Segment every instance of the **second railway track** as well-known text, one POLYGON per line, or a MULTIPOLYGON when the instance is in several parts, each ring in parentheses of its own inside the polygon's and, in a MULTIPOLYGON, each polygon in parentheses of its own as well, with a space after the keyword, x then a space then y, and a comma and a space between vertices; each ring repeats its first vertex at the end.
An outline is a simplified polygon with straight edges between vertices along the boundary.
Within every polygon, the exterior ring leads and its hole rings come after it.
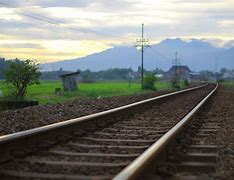
MULTIPOLYGON (((138 157, 147 149, 178 123, 187 114, 209 94, 216 86, 210 83, 209 85, 168 95, 138 103, 133 106, 129 105, 124 107, 120 107, 113 111, 104 112, 97 115, 91 115, 87 117, 71 120, 67 122, 59 123, 45 127, 5 136, 0 137, 1 154, 0 163, 0 175, 1 179, 110 179, 116 176, 116 178, 121 177, 116 175, 138 157)), ((132 177, 131 176, 122 176, 127 179, 132 177)))

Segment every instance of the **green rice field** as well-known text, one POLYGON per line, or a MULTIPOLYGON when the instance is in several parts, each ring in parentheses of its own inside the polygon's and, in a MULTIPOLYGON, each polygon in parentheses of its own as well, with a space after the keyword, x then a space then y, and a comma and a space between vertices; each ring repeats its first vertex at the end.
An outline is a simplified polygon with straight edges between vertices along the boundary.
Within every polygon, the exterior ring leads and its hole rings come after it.
MULTIPOLYGON (((131 83, 131 85, 130 86, 128 82, 107 82, 85 83, 78 83, 78 89, 80 89, 76 92, 69 92, 67 93, 63 92, 62 95, 56 95, 55 92, 55 88, 61 88, 62 90, 62 85, 61 81, 41 81, 41 85, 33 85, 28 87, 27 96, 26 94, 26 99, 34 100, 38 100, 40 104, 44 104, 49 103, 51 104, 61 102, 69 101, 78 98, 89 98, 106 97, 122 95, 127 95, 148 92, 146 91, 141 91, 140 84, 138 83, 131 83)), ((162 90, 171 89, 171 87, 170 83, 166 82, 158 82, 154 85, 157 89, 158 90, 162 90)), ((2 90, 4 95, 5 96, 9 94, 9 87, 3 82, 5 81, 0 81, 0 90, 2 90)))
POLYGON ((226 86, 234 89, 234 81, 225 81, 227 82, 222 82, 222 84, 226 86))

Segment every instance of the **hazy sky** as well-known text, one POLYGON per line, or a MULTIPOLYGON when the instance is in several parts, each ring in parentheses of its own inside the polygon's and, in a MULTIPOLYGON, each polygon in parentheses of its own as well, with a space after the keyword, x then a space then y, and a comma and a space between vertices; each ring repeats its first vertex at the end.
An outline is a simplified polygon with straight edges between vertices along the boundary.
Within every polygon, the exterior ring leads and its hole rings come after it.
POLYGON ((218 45, 222 45, 225 41, 234 39, 234 0, 135 0, 0 0, 0 57, 12 58, 16 57, 25 59, 26 58, 37 59, 40 63, 51 61, 68 59, 80 57, 112 47, 116 45, 128 44, 133 46, 136 38, 140 37, 141 23, 144 22, 145 26, 145 33, 152 43, 156 43, 165 38, 173 38, 177 37, 186 38, 207 38, 218 45), (38 20, 43 18, 45 21, 38 20), (49 21, 50 23, 44 22, 49 21))

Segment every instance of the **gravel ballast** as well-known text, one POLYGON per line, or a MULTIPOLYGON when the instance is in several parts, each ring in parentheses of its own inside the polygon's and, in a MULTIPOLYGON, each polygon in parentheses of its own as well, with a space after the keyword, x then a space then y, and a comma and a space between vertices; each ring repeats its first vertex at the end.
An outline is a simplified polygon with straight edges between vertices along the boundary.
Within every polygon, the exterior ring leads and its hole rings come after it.
POLYGON ((216 173, 210 175, 215 179, 223 179, 228 180, 233 179, 234 175, 234 90, 230 88, 220 85, 216 95, 212 99, 209 103, 208 107, 204 113, 205 115, 204 117, 206 121, 216 123, 220 123, 220 127, 218 131, 215 136, 211 135, 209 139, 209 143, 213 144, 218 146, 218 157, 217 162, 216 173))
MULTIPOLYGON (((163 176, 168 176, 177 177, 184 176, 186 177, 191 176, 195 176, 201 179, 217 179, 228 180, 233 179, 234 175, 234 90, 226 87, 221 84, 217 92, 209 101, 204 107, 200 113, 195 117, 194 121, 191 125, 185 132, 180 140, 170 153, 167 161, 162 167, 158 166, 157 173, 163 176), (212 145, 217 146, 217 161, 215 166, 216 172, 204 172, 201 170, 196 172, 190 171, 181 171, 176 172, 175 167, 184 162, 188 161, 185 157, 186 153, 195 153, 190 148, 189 150, 189 145, 212 145), (201 131, 199 137, 199 130, 205 129, 209 129, 209 126, 217 130, 211 132, 209 136, 201 136, 201 131)), ((197 160, 198 162, 202 162, 202 160, 197 160)), ((191 163, 194 161, 190 159, 191 163)))
POLYGON ((216 96, 213 101, 210 111, 208 114, 208 118, 216 119, 220 121, 221 125, 220 124, 220 129, 217 135, 217 143, 219 147, 219 150, 218 155, 219 153, 218 161, 217 176, 215 176, 219 179, 226 179, 228 180, 233 179, 234 175, 234 90, 232 89, 221 86, 216 96))
MULTIPOLYGON (((172 127, 199 102, 203 97, 209 93, 213 86, 209 85, 207 87, 169 97, 141 107, 138 109, 133 109, 120 114, 117 114, 107 118, 109 122, 111 120, 115 120, 103 129, 94 128, 91 132, 83 134, 82 136, 73 137, 70 141, 58 143, 47 150, 43 150, 43 154, 39 151, 35 154, 22 159, 15 159, 11 162, 2 165, 1 172, 7 172, 4 170, 17 171, 23 173, 37 173, 41 174, 46 173, 69 175, 100 175, 113 176, 119 172, 123 167, 131 162, 132 158, 125 158, 107 159, 104 161, 102 157, 96 157, 95 162, 93 158, 89 158, 89 156, 74 160, 74 158, 65 158, 65 155, 61 156, 56 155, 52 156, 49 152, 64 152, 75 153, 104 154, 108 157, 108 154, 128 155, 141 154, 149 145, 143 145, 136 143, 131 145, 127 144, 117 144, 116 140, 120 142, 128 140, 137 141, 149 141, 154 142, 165 133, 165 129, 168 130, 172 127), (129 131, 125 128, 121 127, 122 125, 129 127, 156 128, 160 131, 146 131, 143 129, 140 131, 129 131), (101 143, 108 139, 109 141, 110 145, 103 144, 101 143), (96 138, 98 142, 97 144, 96 141, 91 142, 90 138, 96 138), (103 164, 95 165, 97 161, 103 164), (103 162, 111 164, 109 167, 103 162), (88 166, 87 163, 92 163, 92 166, 88 166), (112 133, 111 129, 116 129, 112 133), (81 143, 80 139, 84 140, 81 143), (90 139, 87 142, 86 139, 90 139)), ((76 131, 79 131, 77 126, 76 131)))
POLYGON ((99 112, 114 108, 135 102, 160 95, 165 94, 170 92, 168 91, 161 91, 157 92, 154 92, 137 95, 122 96, 118 96, 98 99, 79 99, 69 102, 52 105, 42 105, 24 108, 25 109, 12 110, 0 112, 0 136, 21 131, 30 129, 46 125, 71 119, 99 112))

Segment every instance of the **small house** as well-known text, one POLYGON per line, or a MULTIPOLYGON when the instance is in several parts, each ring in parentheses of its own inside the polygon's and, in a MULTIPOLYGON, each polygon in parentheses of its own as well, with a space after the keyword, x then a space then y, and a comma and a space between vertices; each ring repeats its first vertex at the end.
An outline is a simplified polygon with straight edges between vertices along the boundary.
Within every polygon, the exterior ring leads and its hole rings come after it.
POLYGON ((190 81, 190 73, 192 73, 192 72, 189 68, 188 66, 184 65, 179 65, 177 66, 173 65, 168 71, 167 73, 166 73, 169 79, 170 79, 174 76, 177 75, 178 79, 180 80, 184 80, 186 79, 190 81))
POLYGON ((81 73, 77 71, 77 72, 70 73, 66 74, 60 75, 60 79, 61 78, 63 83, 63 87, 64 91, 76 91, 78 89, 76 80, 77 76, 81 73))

